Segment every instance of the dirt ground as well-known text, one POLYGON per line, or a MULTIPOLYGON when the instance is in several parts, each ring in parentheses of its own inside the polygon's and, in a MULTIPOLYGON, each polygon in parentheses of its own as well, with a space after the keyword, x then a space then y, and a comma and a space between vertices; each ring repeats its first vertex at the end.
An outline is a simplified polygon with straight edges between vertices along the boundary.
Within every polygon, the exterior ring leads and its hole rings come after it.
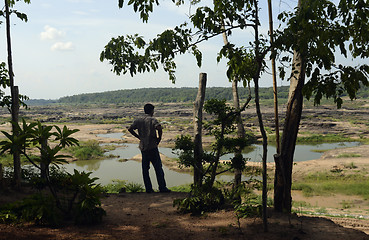
POLYGON ((141 193, 123 193, 121 194, 113 194, 103 200, 103 207, 106 211, 107 215, 101 224, 92 226, 75 226, 71 225, 58 228, 41 227, 30 225, 16 225, 16 226, 0 224, 0 239, 118 239, 144 239, 148 240, 169 239, 246 239, 255 240, 264 239, 273 240, 320 239, 329 240, 350 239, 354 240, 369 239, 369 235, 365 234, 369 229, 369 221, 353 219, 330 219, 323 217, 314 217, 293 215, 289 217, 269 211, 268 232, 264 231, 261 219, 257 218, 240 219, 239 225, 233 211, 220 211, 213 213, 209 213, 204 216, 198 217, 187 214, 179 214, 172 205, 173 199, 183 197, 185 193, 155 193, 151 194, 141 193))
MULTIPOLYGON (((262 239, 279 240, 318 239, 331 240, 347 239, 354 240, 369 239, 369 220, 352 218, 337 217, 309 216, 301 214, 295 214, 291 216, 276 213, 269 209, 268 216, 268 232, 264 231, 261 219, 257 218, 238 219, 233 211, 220 211, 199 217, 178 213, 173 204, 174 199, 184 197, 186 193, 171 192, 173 193, 131 193, 111 194, 102 199, 102 205, 107 214, 102 223, 94 226, 79 226, 69 225, 59 228, 41 227, 27 224, 17 225, 8 225, 0 224, 0 239, 128 239, 154 239, 244 239, 257 240, 262 239)), ((369 147, 364 145, 355 148, 331 150, 323 154, 321 159, 298 163, 294 165, 293 178, 300 178, 307 173, 342 168, 353 162, 360 169, 369 169, 369 147), (342 152, 359 154, 361 157, 349 158, 337 158, 342 152)), ((355 201, 355 209, 350 209, 350 213, 365 214, 368 210, 369 202, 357 197, 339 196, 322 196, 307 198, 294 191, 293 196, 293 201, 305 201, 316 207, 323 207, 333 212, 345 213, 346 209, 340 209, 341 200, 355 201)), ((95 139, 101 142, 134 142, 137 141, 128 135, 124 139, 107 139, 96 137, 98 133, 124 132, 125 126, 114 124, 83 124, 77 123, 68 125, 71 129, 76 128, 81 130, 74 136, 81 141, 95 139)), ((318 132, 325 130, 332 133, 346 131, 346 135, 354 135, 358 130, 354 127, 349 127, 341 123, 323 122, 312 122, 310 118, 304 120, 300 130, 307 128, 314 129, 318 132)), ((170 145, 178 133, 190 131, 191 127, 172 130, 169 123, 164 131, 162 145, 170 145)), ((9 193, 5 193, 0 196, 0 202, 22 197, 20 195, 9 196, 9 193)), ((0 126, 0 130, 10 128, 5 124, 0 126)), ((367 129, 360 134, 368 136, 367 129)), ((273 163, 267 165, 273 172, 273 163)), ((184 110, 190 112, 191 108, 184 110)), ((324 108, 321 112, 327 112, 324 108)), ((177 115, 182 116, 183 112, 177 115)), ((341 113, 346 113, 348 109, 341 113)))

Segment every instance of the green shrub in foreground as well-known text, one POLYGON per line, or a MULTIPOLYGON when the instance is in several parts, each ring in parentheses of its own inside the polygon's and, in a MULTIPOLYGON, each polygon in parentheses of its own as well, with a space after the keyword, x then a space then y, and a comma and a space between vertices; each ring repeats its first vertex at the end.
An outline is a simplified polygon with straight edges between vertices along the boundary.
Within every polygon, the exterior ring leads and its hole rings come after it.
POLYGON ((175 186, 170 188, 172 191, 177 192, 182 192, 189 193, 191 190, 191 184, 184 184, 186 185, 175 186))
POLYGON ((173 202, 173 206, 177 206, 178 210, 183 213, 190 213, 194 215, 200 215, 206 212, 214 211, 220 209, 224 205, 225 201, 222 191, 217 188, 213 187, 210 188, 205 185, 198 187, 193 187, 193 184, 190 196, 186 197, 182 199, 175 199, 173 202))
POLYGON ((3 218, 1 219, 3 223, 24 222, 33 222, 39 225, 47 225, 56 226, 60 225, 62 217, 62 213, 60 209, 57 208, 54 199, 50 196, 44 196, 40 193, 37 193, 26 198, 20 201, 3 206, 0 210, 0 217, 2 214, 3 218))
POLYGON ((134 183, 128 183, 124 186, 126 187, 126 191, 129 192, 133 193, 142 192, 144 191, 144 188, 142 184, 134 183))
POLYGON ((111 181, 113 182, 109 184, 104 186, 103 188, 105 192, 110 193, 115 193, 128 192, 132 193, 143 192, 144 190, 144 188, 142 184, 135 183, 131 182, 128 183, 124 180, 120 180, 116 179, 111 181))
POLYGON ((126 181, 124 180, 120 180, 116 179, 111 181, 113 182, 108 184, 104 186, 103 185, 103 190, 107 193, 119 193, 123 190, 121 189, 125 189, 126 181))
POLYGON ((51 184, 54 190, 53 194, 43 190, 48 184, 43 180, 38 178, 31 181, 39 191, 37 193, 17 202, 0 207, 0 222, 6 223, 17 222, 32 222, 39 225, 59 226, 66 221, 72 220, 77 224, 92 224, 102 222, 102 217, 106 215, 105 211, 101 206, 102 189, 99 184, 94 183, 97 178, 90 178, 91 173, 79 172, 75 170, 73 174, 66 173, 62 172, 52 173, 49 184, 51 184))

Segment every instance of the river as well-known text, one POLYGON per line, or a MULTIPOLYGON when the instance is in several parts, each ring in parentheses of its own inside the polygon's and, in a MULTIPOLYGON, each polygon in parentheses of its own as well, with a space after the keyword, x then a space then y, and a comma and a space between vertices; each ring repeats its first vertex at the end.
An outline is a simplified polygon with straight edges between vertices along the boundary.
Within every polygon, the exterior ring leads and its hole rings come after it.
MULTIPOLYGON (((104 185, 112 182, 112 180, 118 179, 136 183, 143 184, 141 170, 141 163, 133 160, 123 161, 118 161, 121 159, 130 159, 140 153, 137 144, 121 144, 123 145, 118 145, 116 149, 105 153, 108 155, 120 156, 116 158, 109 158, 101 160, 81 160, 66 164, 64 166, 67 172, 73 172, 73 170, 92 172, 91 176, 100 178, 96 181, 104 185)), ((360 144, 357 142, 346 142, 342 143, 327 143, 311 145, 300 144, 296 146, 295 155, 295 162, 317 159, 319 159, 322 153, 315 151, 347 147, 352 147, 360 144)), ((192 175, 185 173, 181 173, 171 170, 164 166, 165 178, 169 187, 192 183, 193 179, 192 175)), ((262 145, 253 145, 245 151, 244 156, 251 161, 260 162, 262 153, 262 145)), ((159 148, 160 153, 172 158, 176 157, 171 148, 159 148)), ((273 162, 273 154, 275 154, 276 150, 274 146, 268 145, 268 162, 273 162)), ((154 189, 157 188, 155 173, 153 168, 151 166, 150 174, 154 189)), ((108 134, 101 134, 100 137, 114 138, 121 137, 122 133, 112 133, 108 134)), ((234 176, 226 175, 222 175, 219 179, 226 181, 231 181, 234 176)), ((233 156, 230 154, 222 157, 223 160, 226 160, 233 156)))

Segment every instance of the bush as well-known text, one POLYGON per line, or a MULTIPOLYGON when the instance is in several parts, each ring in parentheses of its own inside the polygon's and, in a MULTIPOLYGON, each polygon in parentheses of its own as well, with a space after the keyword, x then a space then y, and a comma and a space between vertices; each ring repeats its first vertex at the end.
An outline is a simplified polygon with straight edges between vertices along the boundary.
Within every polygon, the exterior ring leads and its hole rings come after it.
POLYGON ((125 186, 127 192, 135 193, 139 192, 143 192, 144 190, 144 188, 142 184, 134 183, 127 183, 125 186))
POLYGON ((103 191, 102 187, 98 184, 93 184, 97 178, 90 178, 91 172, 87 173, 74 170, 74 174, 68 174, 68 178, 64 179, 66 180, 63 191, 66 190, 70 198, 68 199, 69 203, 67 211, 71 210, 68 214, 72 213, 73 218, 77 224, 88 224, 101 222, 102 218, 106 213, 101 207, 101 203, 100 199, 102 195, 103 191))
POLYGON ((17 216, 12 212, 8 210, 5 210, 1 211, 0 209, 0 223, 4 224, 8 224, 13 223, 17 221, 17 216))
POLYGON ((77 224, 91 224, 101 222, 104 215, 106 215, 105 210, 101 207, 101 203, 100 199, 103 192, 101 186, 93 182, 98 178, 90 178, 91 173, 79 172, 75 170, 73 174, 59 172, 52 174, 52 179, 47 183, 39 178, 34 179, 34 182, 39 190, 51 183, 53 191, 50 193, 45 193, 45 191, 40 191, 36 194, 15 203, 4 206, 0 211, 0 222, 15 222, 20 221, 33 222, 39 225, 46 225, 57 226, 68 220, 73 220, 77 224))
POLYGON ((96 140, 91 140, 84 143, 83 143, 79 146, 75 146, 71 147, 68 149, 74 156, 80 160, 88 160, 90 159, 102 157, 104 153, 104 151, 96 140))
POLYGON ((112 183, 108 184, 104 186, 103 185, 103 190, 107 193, 119 193, 125 191, 126 181, 122 180, 114 179, 116 180, 112 180, 112 183))
POLYGON ((144 191, 144 187, 140 184, 131 182, 130 183, 126 183, 126 181, 122 180, 113 180, 112 183, 107 185, 103 187, 104 191, 108 193, 114 193, 129 192, 133 193, 142 192, 144 191))
POLYGON ((219 209, 223 206, 225 202, 224 197, 221 190, 217 188, 213 187, 209 188, 208 186, 204 185, 200 187, 194 187, 192 184, 190 196, 182 199, 175 199, 172 206, 177 206, 178 210, 183 213, 191 213, 194 215, 200 215, 206 212, 215 211, 219 209))
POLYGON ((16 202, 11 204, 5 205, 1 211, 3 218, 2 220, 8 223, 25 221, 28 222, 33 222, 39 225, 47 225, 56 226, 60 225, 62 217, 62 213, 56 206, 54 199, 50 196, 44 196, 40 193, 37 193, 26 198, 21 201, 16 202))

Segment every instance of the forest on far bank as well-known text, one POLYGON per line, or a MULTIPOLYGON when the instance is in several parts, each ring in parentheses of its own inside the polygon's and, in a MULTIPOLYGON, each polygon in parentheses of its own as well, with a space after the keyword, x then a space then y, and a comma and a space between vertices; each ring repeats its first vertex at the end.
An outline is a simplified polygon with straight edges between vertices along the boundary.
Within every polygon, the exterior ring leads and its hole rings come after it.
MULTIPOLYGON (((110 104, 129 103, 152 102, 162 102, 166 103, 185 102, 192 102, 195 100, 197 93, 197 88, 141 88, 139 89, 130 89, 93 93, 81 94, 63 97, 56 100, 33 99, 26 101, 26 104, 31 105, 64 104, 110 104)), ((214 98, 221 99, 232 100, 232 88, 222 87, 211 87, 206 89, 206 100, 214 98)), ((264 88, 260 88, 260 96, 261 100, 273 100, 273 87, 266 87, 264 88)), ((278 99, 284 103, 288 96, 289 86, 283 86, 278 88, 278 99)), ((357 98, 369 98, 369 87, 362 87, 357 94, 357 98)), ((249 94, 249 90, 246 88, 239 88, 239 93, 240 99, 246 99, 249 94)), ((251 95, 253 96, 255 90, 251 88, 251 95)))

